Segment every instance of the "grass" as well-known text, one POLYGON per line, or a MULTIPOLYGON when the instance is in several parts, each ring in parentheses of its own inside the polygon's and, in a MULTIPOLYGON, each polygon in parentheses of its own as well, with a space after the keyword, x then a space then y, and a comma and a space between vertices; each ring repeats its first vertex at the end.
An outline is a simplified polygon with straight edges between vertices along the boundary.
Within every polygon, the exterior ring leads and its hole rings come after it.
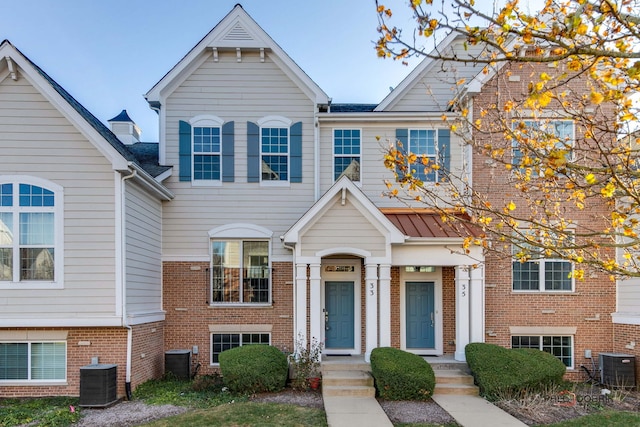
POLYGON ((77 407, 78 403, 78 399, 69 397, 51 397, 47 398, 20 399, 14 398, 0 399, 0 427, 7 427, 30 423, 34 423, 33 426, 46 427, 64 427, 76 422, 80 419, 80 414, 77 407), (74 406, 74 412, 71 411, 70 406, 74 406))
POLYGON ((236 395, 226 392, 218 376, 203 376, 194 381, 171 379, 150 380, 137 387, 133 395, 134 400, 142 400, 146 403, 154 405, 163 405, 167 404, 195 408, 209 408, 233 402, 239 402, 248 400, 246 396, 236 395))
POLYGON ((640 413, 606 410, 604 411, 584 416, 574 419, 549 425, 545 425, 545 427, 600 427, 604 426, 611 427, 623 427, 636 426, 640 425, 640 413))
POLYGON ((247 426, 281 426, 285 427, 304 426, 326 426, 327 424, 324 412, 318 409, 306 408, 289 405, 270 403, 241 402, 222 405, 217 407, 197 410, 145 424, 144 427, 173 427, 183 425, 193 427, 206 427, 214 425, 247 426))

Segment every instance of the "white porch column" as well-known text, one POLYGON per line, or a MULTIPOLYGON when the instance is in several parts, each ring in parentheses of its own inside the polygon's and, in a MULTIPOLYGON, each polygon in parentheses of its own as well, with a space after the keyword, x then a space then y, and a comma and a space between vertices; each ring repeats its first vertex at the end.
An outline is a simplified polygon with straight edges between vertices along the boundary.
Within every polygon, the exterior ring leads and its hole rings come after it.
POLYGON ((321 310, 321 265, 318 263, 310 264, 310 338, 315 339, 317 342, 321 342, 323 337, 322 328, 324 328, 324 317, 321 310))
POLYGON ((484 311, 485 307, 484 270, 482 266, 470 269, 470 283, 469 287, 470 295, 470 342, 484 342, 484 330, 485 320, 484 311))
POLYGON ((306 348, 307 340, 307 264, 297 263, 296 266, 296 288, 295 311, 295 319, 296 329, 294 338, 296 345, 299 344, 306 348))
POLYGON ((466 266, 456 266, 455 275, 455 289, 456 321, 456 348, 454 358, 460 361, 465 361, 465 347, 470 341, 470 324, 469 320, 470 310, 469 292, 470 272, 470 267, 466 266))
POLYGON ((377 347, 378 323, 378 308, 377 304, 378 296, 378 285, 377 287, 378 277, 377 270, 378 268, 376 264, 365 264, 365 289, 366 295, 365 300, 366 304, 365 341, 366 345, 365 356, 365 361, 369 363, 370 359, 371 351, 377 347))
POLYGON ((391 288, 391 265, 381 264, 379 270, 379 316, 380 314, 379 323, 380 333, 379 342, 381 347, 387 347, 391 346, 391 288))

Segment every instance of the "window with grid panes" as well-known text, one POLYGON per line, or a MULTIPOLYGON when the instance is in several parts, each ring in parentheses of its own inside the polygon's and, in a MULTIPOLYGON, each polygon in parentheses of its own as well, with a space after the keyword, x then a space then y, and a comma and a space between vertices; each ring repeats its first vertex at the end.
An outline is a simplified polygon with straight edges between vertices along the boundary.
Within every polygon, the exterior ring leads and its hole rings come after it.
POLYGON ((259 344, 270 345, 270 333, 213 333, 211 336, 211 364, 219 364, 219 355, 224 351, 244 345, 253 344, 259 344))

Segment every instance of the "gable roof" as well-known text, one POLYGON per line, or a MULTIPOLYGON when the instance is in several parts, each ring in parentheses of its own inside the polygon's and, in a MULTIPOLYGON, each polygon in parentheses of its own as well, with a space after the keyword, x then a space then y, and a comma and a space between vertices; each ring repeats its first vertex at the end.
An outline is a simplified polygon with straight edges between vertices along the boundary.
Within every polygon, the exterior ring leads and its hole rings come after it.
POLYGON ((236 4, 232 10, 158 82, 144 95, 152 108, 158 108, 166 98, 180 83, 185 80, 202 60, 212 55, 215 49, 262 49, 269 50, 274 54, 273 58, 284 72, 298 85, 309 98, 317 104, 327 104, 329 99, 325 93, 245 11, 240 4, 236 4))
MULTIPOLYGON (((158 176, 157 172, 162 168, 162 173, 171 168, 157 165, 157 158, 153 168, 146 169, 143 163, 116 136, 113 132, 109 129, 42 69, 19 50, 8 40, 4 40, 0 45, 0 58, 15 62, 26 75, 30 82, 42 90, 44 95, 52 95, 51 91, 47 91, 47 86, 52 89, 64 102, 60 103, 53 99, 49 99, 64 113, 75 113, 80 120, 76 122, 81 131, 95 131, 94 137, 87 136, 105 156, 109 159, 116 170, 126 170, 129 163, 134 163, 153 177, 158 176), (90 129, 82 126, 83 123, 89 125, 90 129)), ((145 164, 150 165, 148 160, 145 164)))
MULTIPOLYGON (((460 63, 464 63, 463 58, 467 57, 471 58, 476 52, 471 51, 477 47, 467 47, 468 50, 458 52, 454 52, 457 43, 464 39, 462 35, 452 32, 445 37, 411 72, 407 77, 382 100, 375 109, 376 112, 389 110, 401 100, 414 86, 419 81, 427 76, 432 76, 434 81, 442 78, 435 74, 442 72, 448 73, 451 71, 443 69, 443 61, 429 56, 436 56, 440 54, 457 56, 460 60, 460 63)), ((483 65, 479 65, 480 69, 474 66, 468 67, 456 67, 455 75, 451 75, 456 81, 463 79, 468 80, 473 78, 477 75, 482 72, 483 65)), ((442 93, 432 94, 436 97, 440 95, 447 99, 440 100, 444 105, 455 96, 456 92, 448 90, 447 93, 442 93)), ((451 85, 456 85, 454 80, 451 85)))
POLYGON ((313 224, 326 210, 330 208, 333 198, 337 195, 342 192, 342 197, 346 198, 348 194, 355 199, 357 208, 364 214, 371 223, 384 232, 388 239, 388 244, 404 243, 406 236, 388 219, 384 215, 364 193, 347 177, 343 176, 336 181, 333 185, 283 236, 283 242, 286 244, 294 244, 298 243, 301 235, 309 225, 313 224))

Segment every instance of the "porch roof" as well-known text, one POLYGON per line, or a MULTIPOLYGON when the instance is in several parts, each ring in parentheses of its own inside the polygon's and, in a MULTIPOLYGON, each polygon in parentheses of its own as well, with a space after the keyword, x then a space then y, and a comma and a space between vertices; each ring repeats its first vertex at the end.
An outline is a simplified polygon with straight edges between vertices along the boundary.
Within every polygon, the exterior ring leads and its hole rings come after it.
POLYGON ((419 238, 455 238, 473 236, 481 236, 483 232, 479 228, 467 222, 469 218, 463 214, 455 215, 460 217, 460 221, 453 223, 443 221, 440 214, 430 211, 404 210, 387 210, 383 209, 382 211, 386 218, 390 220, 401 232, 410 237, 419 238))

